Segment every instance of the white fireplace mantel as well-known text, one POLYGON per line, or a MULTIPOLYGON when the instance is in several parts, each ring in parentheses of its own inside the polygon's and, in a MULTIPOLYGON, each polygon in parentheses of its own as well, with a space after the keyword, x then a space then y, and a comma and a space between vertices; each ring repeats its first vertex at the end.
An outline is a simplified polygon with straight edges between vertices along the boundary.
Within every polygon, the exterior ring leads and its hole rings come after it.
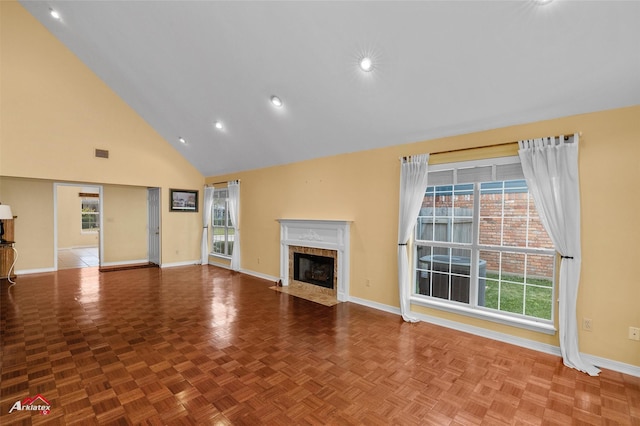
POLYGON ((280 278, 283 286, 289 286, 289 246, 298 246, 333 250, 337 251, 338 272, 337 277, 337 301, 347 301, 349 293, 349 269, 350 247, 350 221, 335 220, 279 219, 281 231, 280 244, 280 278))

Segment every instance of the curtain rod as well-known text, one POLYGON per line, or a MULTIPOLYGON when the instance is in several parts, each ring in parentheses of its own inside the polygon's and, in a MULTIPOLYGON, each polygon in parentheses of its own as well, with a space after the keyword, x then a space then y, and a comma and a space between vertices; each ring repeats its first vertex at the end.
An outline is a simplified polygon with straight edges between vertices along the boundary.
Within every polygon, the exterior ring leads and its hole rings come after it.
MULTIPOLYGON (((476 147, 464 148, 449 150, 433 152, 429 153, 431 155, 439 154, 443 154, 468 151, 480 149, 490 148, 509 145, 518 144, 519 141, 509 141, 511 142, 506 142, 480 146, 476 147)), ((576 133, 569 135, 564 135, 564 140, 567 141, 571 137, 573 137, 576 133)), ((412 156, 403 156, 399 158, 401 161, 406 159, 412 156)), ((578 136, 580 136, 583 134, 581 132, 577 132, 578 136)), ((553 137, 556 138, 561 137, 558 135, 553 137)))
POLYGON ((240 179, 237 179, 233 180, 217 182, 204 185, 207 187, 222 184, 227 184, 227 183, 235 181, 240 182, 240 179))

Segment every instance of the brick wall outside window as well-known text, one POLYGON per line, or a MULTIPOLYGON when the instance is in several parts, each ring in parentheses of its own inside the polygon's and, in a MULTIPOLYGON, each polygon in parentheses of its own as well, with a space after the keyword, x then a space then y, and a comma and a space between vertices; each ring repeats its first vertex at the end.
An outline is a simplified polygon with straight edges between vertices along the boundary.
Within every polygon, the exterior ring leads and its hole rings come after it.
MULTIPOLYGON (((480 231, 480 244, 488 244, 521 247, 527 247, 527 205, 529 194, 521 192, 506 193, 502 194, 481 194, 480 231), (503 199, 505 211, 504 219, 502 216, 503 199), (500 241, 500 233, 503 228, 502 241, 500 241)), ((528 234, 528 247, 553 248, 553 244, 545 230, 535 210, 532 199, 528 201, 534 211, 529 213, 528 234)), ((555 258, 548 256, 541 256, 528 254, 526 265, 526 274, 530 277, 553 277, 555 258)), ((446 196, 436 195, 435 208, 451 208, 455 204, 456 212, 460 212, 464 209, 471 213, 473 206, 472 197, 468 195, 446 196)), ((502 272, 524 275, 524 254, 516 253, 502 253, 502 272)), ((495 272, 499 271, 499 252, 481 251, 481 259, 487 262, 487 272, 495 272)), ((426 197, 422 208, 433 207, 430 197, 426 197)))

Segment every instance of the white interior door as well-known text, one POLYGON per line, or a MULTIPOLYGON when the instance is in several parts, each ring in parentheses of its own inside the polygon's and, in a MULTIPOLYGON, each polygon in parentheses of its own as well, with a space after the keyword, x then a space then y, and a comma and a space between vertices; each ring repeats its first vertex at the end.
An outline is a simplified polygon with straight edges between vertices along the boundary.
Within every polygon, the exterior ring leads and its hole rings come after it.
POLYGON ((148 250, 149 262, 160 266, 160 192, 160 188, 148 188, 148 212, 149 216, 148 221, 149 237, 149 248, 148 250))

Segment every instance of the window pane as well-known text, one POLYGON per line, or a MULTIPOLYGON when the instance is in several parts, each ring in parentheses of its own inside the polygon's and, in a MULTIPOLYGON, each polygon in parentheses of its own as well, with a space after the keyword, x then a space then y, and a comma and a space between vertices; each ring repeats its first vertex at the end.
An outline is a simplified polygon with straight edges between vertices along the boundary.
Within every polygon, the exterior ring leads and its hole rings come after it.
POLYGON ((502 218, 503 196, 503 182, 489 182, 487 183, 482 183, 480 187, 479 238, 479 244, 486 245, 501 245, 502 239, 502 231, 503 223, 502 218))
POLYGON ((541 287, 528 285, 526 288, 526 295, 525 314, 534 317, 550 320, 552 317, 552 310, 553 288, 550 286, 545 286, 541 287))
POLYGON ((507 281, 500 281, 500 287, 499 310, 513 313, 522 314, 524 313, 523 305, 524 293, 524 285, 520 283, 515 283, 507 281))
POLYGON ((457 185, 454 187, 453 206, 453 217, 451 241, 461 243, 472 243, 472 227, 473 213, 473 184, 467 184, 465 185, 457 185))
POLYGON ((417 220, 416 233, 416 239, 421 240, 433 241, 434 224, 433 220, 432 211, 427 212, 424 208, 421 214, 426 216, 419 216, 417 220), (428 216, 425 214, 429 214, 428 216))
POLYGON ((471 243, 472 239, 473 227, 472 218, 454 218, 452 225, 452 241, 459 243, 471 243))
POLYGON ((514 247, 521 247, 544 248, 552 249, 553 245, 538 216, 535 205, 524 180, 516 180, 512 181, 482 183, 481 187, 479 243, 483 245, 498 245, 514 247))
POLYGON ((415 233, 415 238, 418 240, 426 240, 431 241, 433 240, 434 220, 434 214, 435 198, 434 193, 435 187, 428 187, 425 193, 417 221, 415 233))
POLYGON ((211 215, 211 221, 213 229, 212 238, 213 253, 229 256, 232 254, 233 242, 235 235, 235 230, 232 225, 230 217, 230 213, 228 207, 228 189, 219 189, 214 191, 214 197, 211 215))
POLYGON ((212 214, 212 222, 213 226, 226 226, 226 219, 227 215, 226 208, 226 199, 214 199, 213 209, 212 214))
POLYGON ((212 238, 213 244, 213 252, 220 254, 225 254, 225 247, 226 237, 224 232, 224 228, 214 227, 213 230, 213 234, 212 238))
POLYGON ((85 212, 98 212, 99 210, 99 204, 97 200, 95 202, 91 201, 91 202, 83 200, 82 205, 82 211, 85 212))
POLYGON ((524 276, 525 267, 526 255, 521 253, 506 252, 502 252, 501 255, 500 274, 503 279, 511 279, 517 281, 521 281, 524 276))
POLYGON ((93 213, 83 213, 81 218, 82 230, 93 230, 97 231, 99 228, 99 214, 93 213))
POLYGON ((504 216, 513 217, 522 217, 526 218, 529 213, 529 195, 526 187, 518 192, 508 192, 504 194, 503 198, 503 202, 504 216))
POLYGON ((485 307, 507 312, 527 315, 542 319, 551 319, 552 311, 554 266, 554 255, 539 255, 487 250, 481 250, 480 255, 481 263, 486 261, 485 307))
POLYGON ((529 228, 528 234, 529 242, 528 247, 542 248, 553 249, 554 246, 552 241, 539 218, 536 213, 536 217, 530 217, 529 222, 528 228, 529 228))
POLYGON ((479 304, 479 306, 484 306, 491 309, 498 309, 499 291, 499 280, 493 279, 493 274, 492 277, 487 277, 485 281, 485 297, 484 304, 479 304))
MULTIPOLYGON (((479 244, 486 245, 495 245, 497 246, 501 244, 502 228, 502 217, 496 217, 482 216, 478 219, 480 220, 479 237, 479 244)), ((481 204, 481 209, 483 208, 483 204, 481 204)))
POLYGON ((526 217, 504 217, 503 222, 502 245, 512 247, 527 247, 527 238, 528 234, 527 229, 527 221, 526 217))
POLYGON ((506 297, 504 285, 505 281, 515 274, 519 271, 524 272, 524 255, 516 253, 504 253, 500 251, 486 250, 480 251, 480 261, 484 266, 486 279, 485 284, 484 304, 479 303, 479 305, 498 310, 503 310, 504 302, 501 297, 506 297), (523 264, 518 267, 518 260, 523 264))
POLYGON ((416 251, 418 260, 416 269, 416 273, 415 286, 416 284, 415 293, 417 294, 426 295, 430 295, 430 278, 429 273, 427 267, 428 263, 420 260, 423 258, 428 259, 432 254, 432 248, 428 246, 418 246, 416 251))
POLYGON ((99 227, 99 199, 94 197, 83 197, 81 200, 81 229, 84 230, 94 231, 98 231, 99 227))
POLYGON ((555 255, 543 255, 527 254, 526 272, 527 280, 534 279, 540 279, 552 281, 555 274, 555 255))
POLYGON ((473 183, 465 185, 446 185, 427 188, 417 223, 416 236, 417 240, 447 242, 472 243, 473 222, 473 183))
POLYGON ((416 292, 420 294, 465 303, 469 302, 471 250, 459 249, 436 248, 421 246, 418 248, 417 287, 416 292))
POLYGON ((553 278, 555 274, 555 256, 551 255, 540 255, 528 254, 526 263, 525 314, 531 316, 543 319, 552 319, 553 288, 553 278))

